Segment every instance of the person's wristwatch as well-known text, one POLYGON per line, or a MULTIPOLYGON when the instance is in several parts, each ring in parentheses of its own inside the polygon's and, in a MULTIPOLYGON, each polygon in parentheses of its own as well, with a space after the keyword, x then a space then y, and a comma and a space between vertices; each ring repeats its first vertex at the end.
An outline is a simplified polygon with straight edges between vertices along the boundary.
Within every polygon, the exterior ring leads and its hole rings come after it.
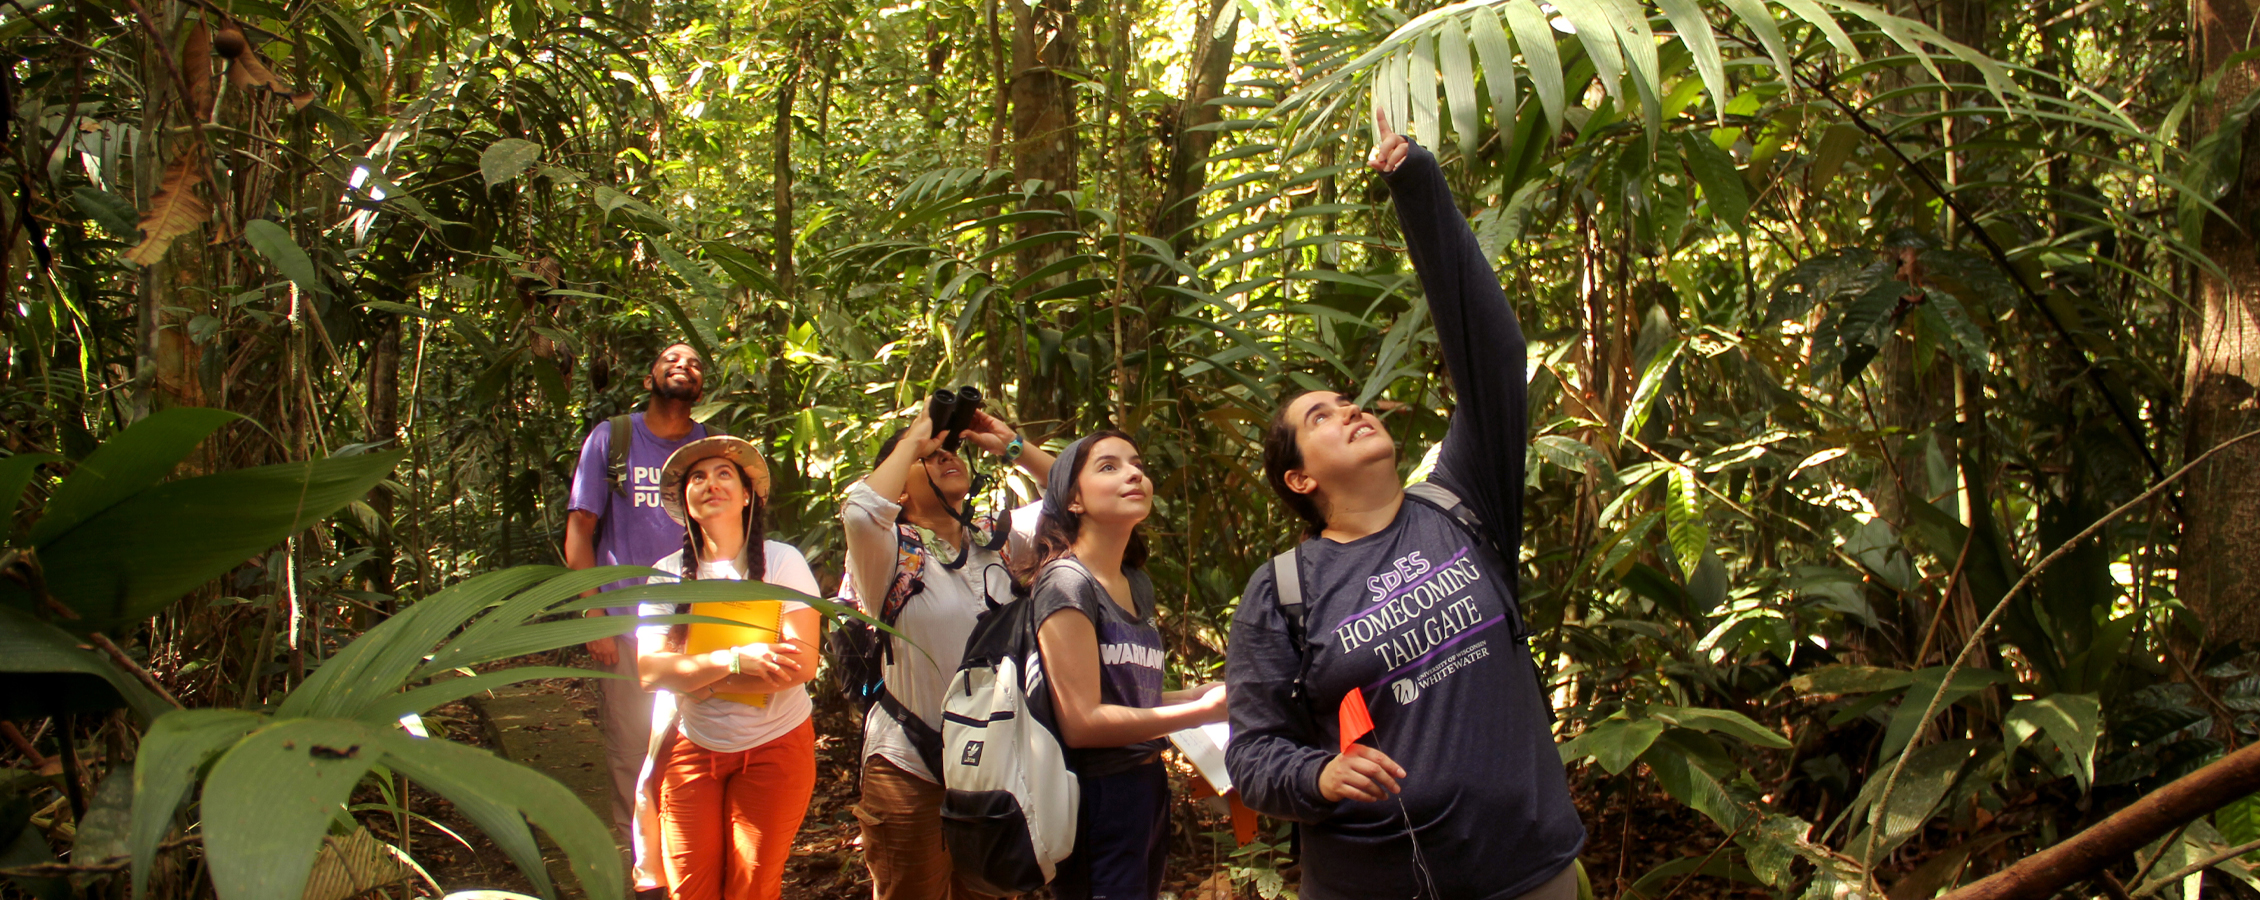
POLYGON ((1016 433, 1005 447, 1002 454, 1003 458, 1006 462, 1015 462, 1025 452, 1025 443, 1023 438, 1016 433))

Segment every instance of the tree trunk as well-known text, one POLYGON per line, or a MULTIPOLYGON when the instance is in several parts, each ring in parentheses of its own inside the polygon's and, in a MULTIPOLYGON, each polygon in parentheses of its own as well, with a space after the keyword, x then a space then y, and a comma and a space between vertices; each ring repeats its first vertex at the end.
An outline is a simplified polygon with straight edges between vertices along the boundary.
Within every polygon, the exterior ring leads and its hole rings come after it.
MULTIPOLYGON (((2260 427, 2260 263, 2251 238, 2230 221, 2208 221, 2202 248, 2227 276, 2224 280, 2201 271, 2198 307, 2185 327, 2188 363, 2185 372, 2186 456, 2192 458, 2224 440, 2260 427)), ((2221 454, 2188 476, 2184 492, 2186 519, 2180 558, 2179 596, 2198 610, 2205 621, 2209 645, 2235 640, 2260 640, 2260 572, 2251 562, 2260 558, 2260 477, 2260 446, 2249 442, 2221 454)), ((2254 47, 2255 10, 2252 0, 2192 0, 2192 64, 2201 79, 2221 70, 2231 56, 2254 47)), ((2259 118, 2247 123, 2233 187, 2219 205, 2238 222, 2251 222, 2260 209, 2259 118)), ((2197 135, 2206 135, 2221 127, 2221 115, 2260 84, 2260 61, 2245 59, 2223 73, 2214 102, 2198 104, 2197 135)))
MULTIPOLYGON (((201 378, 202 347, 191 339, 186 325, 195 315, 210 312, 210 293, 205 275, 209 227, 203 223, 174 239, 166 256, 140 273, 138 284, 139 380, 146 393, 135 401, 145 411, 181 406, 202 406, 208 404, 201 378)), ((145 51, 142 75, 149 94, 144 105, 143 134, 170 134, 197 117, 198 110, 183 109, 174 72, 176 64, 185 67, 197 57, 170 60, 170 49, 153 44, 145 51)), ((138 208, 145 210, 175 161, 204 153, 202 136, 184 131, 173 138, 145 141, 138 156, 135 182, 138 208)), ((157 21, 150 23, 163 35, 177 35, 184 17, 182 3, 152 4, 157 21)), ((210 82, 208 52, 204 56, 205 79, 189 90, 205 91, 210 82)), ((192 189, 206 195, 216 187, 206 184, 192 189)))
MULTIPOLYGON (((794 262, 794 214, 792 156, 793 111, 806 41, 796 34, 788 45, 789 60, 784 68, 784 78, 778 89, 773 136, 773 264, 778 296, 767 317, 771 335, 782 337, 791 327, 791 312, 797 295, 794 262)), ((773 352, 761 386, 770 410, 797 408, 786 389, 787 370, 783 353, 773 352)), ((770 424, 757 439, 768 449, 774 447, 775 424, 770 424)))
MULTIPOLYGON (((374 442, 400 438, 398 421, 402 323, 399 315, 380 314, 378 329, 370 351, 368 400, 371 431, 368 440, 374 442)), ((374 490, 369 495, 370 506, 376 513, 380 532, 370 535, 375 553, 370 565, 370 590, 390 595, 394 590, 395 553, 391 535, 394 518, 394 497, 388 490, 374 490)))
POLYGON ((797 62, 788 66, 786 76, 778 88, 773 137, 774 226, 773 231, 774 275, 782 300, 789 304, 794 293, 793 230, 794 211, 792 189, 793 178, 791 167, 792 137, 791 127, 799 69, 797 62))
MULTIPOLYGON (((987 60, 993 82, 992 105, 984 158, 984 167, 992 172, 999 167, 1004 143, 1004 126, 1009 114, 1008 52, 1002 39, 999 20, 999 0, 985 0, 983 13, 987 39, 987 60)), ((1025 334, 1014 333, 1018 345, 1008 345, 999 308, 1004 299, 992 295, 982 303, 983 334, 987 343, 985 392, 987 397, 1003 399, 1004 369, 1017 361, 1014 377, 1015 384, 1025 384, 1026 372, 1025 334)), ((1001 244, 1002 227, 984 228, 983 261, 980 265, 993 284, 995 276, 995 262, 986 253, 1001 244)), ((1020 404, 1015 419, 1026 420, 1028 406, 1020 404)))
MULTIPOLYGON (((1018 0, 1008 0, 1013 17, 1011 89, 1014 169, 1020 183, 1038 181, 1037 196, 1026 205, 1030 209, 1056 209, 1067 215, 1021 223, 1018 238, 1076 226, 1073 207, 1054 199, 1057 192, 1074 190, 1079 186, 1075 83, 1065 72, 1079 65, 1079 34, 1072 0, 1039 0, 1032 6, 1018 0)), ((1034 372, 1023 372, 1021 402, 1024 417, 1039 421, 1053 421, 1071 429, 1075 399, 1068 395, 1068 367, 1052 340, 1038 343, 1050 351, 1034 360, 1034 372)), ((1078 242, 1058 241, 1016 253, 1017 272, 1024 277, 1077 250, 1078 242)), ((1066 282, 1064 275, 1027 287, 1023 296, 1013 298, 1031 327, 1052 327, 1063 333, 1069 330, 1069 322, 1051 321, 1026 303, 1026 297, 1066 282)))
POLYGON ((1182 233, 1198 216, 1196 197, 1206 185, 1206 160, 1216 139, 1216 130, 1194 130, 1221 120, 1221 110, 1209 102, 1222 94, 1231 66, 1240 20, 1238 4, 1225 0, 1211 2, 1196 31, 1191 83, 1176 115, 1167 186, 1157 212, 1154 234, 1170 242, 1181 257, 1191 244, 1194 236, 1182 233))

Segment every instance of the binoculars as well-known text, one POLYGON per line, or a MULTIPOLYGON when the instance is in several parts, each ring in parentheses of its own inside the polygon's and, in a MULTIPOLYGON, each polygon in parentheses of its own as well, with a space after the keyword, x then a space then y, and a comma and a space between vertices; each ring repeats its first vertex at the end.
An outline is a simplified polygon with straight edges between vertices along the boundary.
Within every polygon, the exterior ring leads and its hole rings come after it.
POLYGON ((929 400, 928 416, 933 424, 934 433, 944 435, 942 449, 955 452, 960 442, 962 432, 971 427, 975 411, 982 406, 982 394, 973 386, 962 386, 955 391, 937 389, 929 400))

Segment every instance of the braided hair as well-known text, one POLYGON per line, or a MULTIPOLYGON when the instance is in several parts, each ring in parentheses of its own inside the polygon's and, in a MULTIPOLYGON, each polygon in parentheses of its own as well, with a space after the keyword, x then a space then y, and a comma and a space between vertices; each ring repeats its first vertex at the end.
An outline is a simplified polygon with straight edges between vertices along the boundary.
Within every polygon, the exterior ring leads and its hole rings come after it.
MULTIPOLYGON (((749 501, 744 509, 742 522, 748 559, 747 581, 763 581, 766 574, 766 499, 755 489, 745 469, 733 460, 730 465, 736 469, 739 482, 749 492, 749 501)), ((696 518, 689 515, 685 504, 685 529, 681 555, 681 581, 697 581, 701 561, 699 552, 704 543, 702 531, 696 518)), ((678 624, 670 627, 668 643, 669 652, 681 652, 687 642, 688 624, 678 624)), ((688 612, 687 605, 678 604, 675 612, 679 614, 688 612)))

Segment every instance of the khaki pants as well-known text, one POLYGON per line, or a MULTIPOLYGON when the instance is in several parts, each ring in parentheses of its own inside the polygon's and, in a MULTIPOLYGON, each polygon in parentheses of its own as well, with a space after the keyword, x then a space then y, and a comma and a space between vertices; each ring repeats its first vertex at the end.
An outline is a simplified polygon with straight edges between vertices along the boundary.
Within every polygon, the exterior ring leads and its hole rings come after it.
POLYGON ((942 840, 940 812, 944 794, 943 787, 909 772, 880 756, 866 757, 861 775, 861 799, 853 811, 861 824, 862 844, 866 862, 873 879, 875 900, 990 900, 987 895, 976 893, 955 876, 954 867, 942 840))
POLYGON ((627 678, 599 679, 600 702, 598 714, 606 762, 611 776, 612 790, 611 802, 612 816, 620 840, 633 831, 634 796, 651 738, 654 695, 642 688, 638 681, 636 644, 634 634, 614 639, 619 654, 617 663, 608 670, 627 678))

